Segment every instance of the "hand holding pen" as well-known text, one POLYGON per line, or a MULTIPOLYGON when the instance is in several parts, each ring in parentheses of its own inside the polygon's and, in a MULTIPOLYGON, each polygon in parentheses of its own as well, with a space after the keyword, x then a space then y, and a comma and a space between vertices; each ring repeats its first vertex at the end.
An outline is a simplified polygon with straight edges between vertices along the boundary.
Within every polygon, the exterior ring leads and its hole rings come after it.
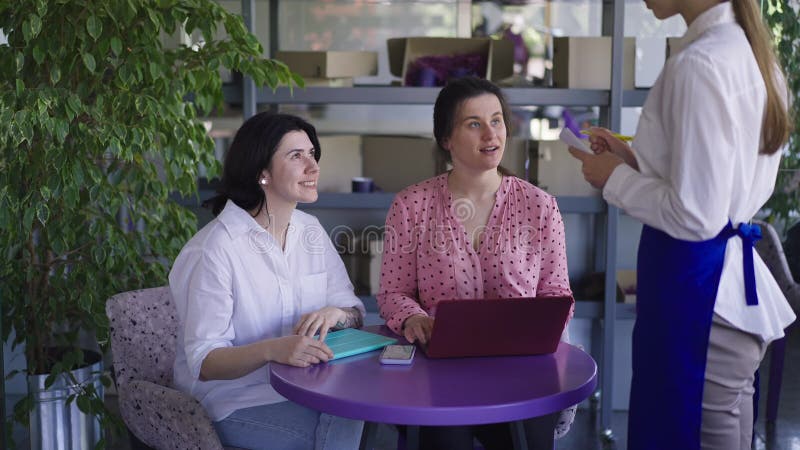
POLYGON ((638 170, 638 163, 632 149, 623 138, 629 136, 624 136, 616 134, 605 128, 599 127, 592 127, 587 130, 581 130, 581 133, 589 135, 590 147, 595 154, 598 154, 607 151, 616 155, 623 159, 625 163, 638 170))

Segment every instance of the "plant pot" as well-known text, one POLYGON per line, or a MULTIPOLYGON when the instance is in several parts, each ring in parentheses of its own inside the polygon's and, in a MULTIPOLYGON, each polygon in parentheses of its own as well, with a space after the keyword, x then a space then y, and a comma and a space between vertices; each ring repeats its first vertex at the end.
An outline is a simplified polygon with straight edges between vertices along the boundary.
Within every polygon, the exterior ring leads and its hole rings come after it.
POLYGON ((33 397, 33 409, 30 414, 30 442, 32 450, 92 450, 102 435, 102 429, 98 419, 93 415, 82 413, 74 400, 67 405, 68 396, 81 392, 84 386, 92 384, 99 395, 103 397, 103 386, 100 380, 103 368, 101 356, 93 352, 85 352, 88 365, 70 372, 78 384, 73 383, 72 379, 65 375, 58 378, 49 388, 45 388, 46 375, 28 375, 28 388, 33 397))

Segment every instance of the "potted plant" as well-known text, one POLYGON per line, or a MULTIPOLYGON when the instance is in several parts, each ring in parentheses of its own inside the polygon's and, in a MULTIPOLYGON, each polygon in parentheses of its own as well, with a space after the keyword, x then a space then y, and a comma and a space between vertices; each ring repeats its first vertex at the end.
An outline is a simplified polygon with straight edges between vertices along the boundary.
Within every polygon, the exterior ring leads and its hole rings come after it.
MULTIPOLYGON (((108 325, 104 307, 106 299, 117 292, 165 284, 167 265, 196 230, 196 216, 170 200, 169 195, 196 196, 198 168, 202 164, 212 177, 218 170, 213 144, 197 116, 222 105, 220 67, 226 67, 252 77, 258 85, 303 84, 283 63, 263 58, 261 46, 237 15, 230 14, 212 0, 148 0, 101 2, 86 0, 17 0, 0 3, 0 25, 9 42, 0 48, 0 240, 2 292, 2 335, 5 342, 13 331, 13 346, 24 345, 28 377, 43 376, 46 388, 67 377, 68 383, 82 382, 82 390, 70 389, 68 402, 108 426, 110 420, 99 394, 100 384, 78 380, 73 370, 82 366, 87 355, 78 343, 80 334, 95 336, 101 350, 107 345, 108 325), (181 30, 202 40, 199 45, 163 49, 160 34, 173 35, 181 30), (215 37, 224 28, 226 39, 215 37)), ((26 423, 37 408, 32 393, 15 405, 15 419, 26 423)))
POLYGON ((765 206, 768 215, 767 220, 776 223, 784 232, 797 221, 800 210, 800 135, 800 112, 800 34, 800 1, 792 0, 788 2, 770 0, 764 3, 763 13, 766 21, 775 36, 778 56, 787 78, 788 90, 793 102, 793 124, 794 130, 783 156, 774 193, 765 206))

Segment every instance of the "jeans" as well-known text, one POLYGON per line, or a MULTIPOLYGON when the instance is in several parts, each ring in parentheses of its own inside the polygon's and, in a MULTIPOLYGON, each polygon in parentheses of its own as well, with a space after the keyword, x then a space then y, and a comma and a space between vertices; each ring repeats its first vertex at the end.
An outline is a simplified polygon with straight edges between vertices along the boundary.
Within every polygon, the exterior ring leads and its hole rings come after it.
POLYGON ((223 445, 255 450, 260 449, 302 450, 345 450, 358 448, 362 432, 363 422, 324 414, 289 401, 240 409, 224 419, 213 424, 223 445))

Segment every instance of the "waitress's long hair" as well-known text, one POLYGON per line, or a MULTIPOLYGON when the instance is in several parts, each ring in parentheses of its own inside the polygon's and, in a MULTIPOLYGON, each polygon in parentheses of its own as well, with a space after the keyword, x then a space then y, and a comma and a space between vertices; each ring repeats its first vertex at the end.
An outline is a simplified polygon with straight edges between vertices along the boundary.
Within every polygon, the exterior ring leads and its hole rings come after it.
POLYGON ((758 5, 755 0, 731 0, 737 23, 742 27, 749 42, 766 86, 767 99, 762 127, 762 147, 759 153, 772 154, 779 150, 787 141, 792 130, 792 123, 788 104, 790 96, 786 94, 786 101, 779 91, 786 89, 782 72, 778 63, 772 43, 771 34, 764 22, 758 5))
POLYGON ((245 211, 256 211, 254 218, 266 205, 266 197, 259 182, 264 169, 269 169, 272 158, 284 136, 291 131, 302 131, 306 133, 314 148, 314 159, 319 161, 322 153, 315 128, 302 118, 293 115, 262 112, 248 119, 237 132, 224 160, 222 178, 216 196, 203 202, 202 207, 210 207, 215 217, 220 213, 229 199, 245 211))

